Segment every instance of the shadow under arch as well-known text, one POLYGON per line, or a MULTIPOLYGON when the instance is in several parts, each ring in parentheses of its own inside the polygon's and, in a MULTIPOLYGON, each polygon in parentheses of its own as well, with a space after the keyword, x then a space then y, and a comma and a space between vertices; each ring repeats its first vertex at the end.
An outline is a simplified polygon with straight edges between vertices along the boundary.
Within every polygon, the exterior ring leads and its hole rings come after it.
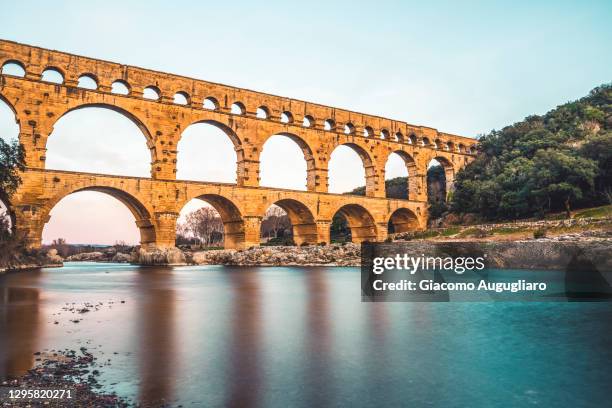
POLYGON ((273 203, 284 210, 287 214, 292 226, 293 238, 295 244, 300 245, 304 243, 311 244, 317 244, 317 226, 311 211, 306 205, 294 199, 282 199, 273 203))
MULTIPOLYGON (((132 195, 122 190, 113 187, 93 185, 95 186, 77 187, 71 190, 62 192, 56 196, 45 205, 45 223, 49 221, 51 211, 61 200, 70 195, 81 192, 88 191, 98 192, 106 194, 116 199, 125 205, 130 211, 134 217, 136 225, 139 229, 140 233, 140 244, 144 247, 154 246, 156 241, 156 233, 151 211, 138 199, 132 195)), ((37 238, 41 241, 44 227, 44 223, 37 232, 37 238)))
POLYGON ((375 193, 376 184, 376 180, 375 167, 373 163, 372 159, 365 149, 357 144, 350 142, 342 143, 335 146, 329 156, 329 160, 331 163, 331 157, 333 153, 338 147, 342 146, 346 146, 350 148, 358 154, 361 159, 363 167, 365 172, 365 176, 366 196, 373 197, 375 193))
POLYGON ((417 196, 419 188, 418 185, 417 170, 417 166, 415 161, 413 157, 408 153, 402 150, 394 150, 389 152, 385 164, 388 162, 391 155, 395 153, 397 155, 403 160, 407 170, 408 176, 407 195, 406 199, 411 200, 415 200, 417 196))
POLYGON ((368 241, 373 242, 377 240, 377 231, 376 224, 373 217, 370 212, 360 205, 356 204, 346 204, 338 209, 334 214, 334 218, 338 214, 345 218, 350 229, 351 235, 351 241, 355 243, 360 243, 364 241, 368 241))
POLYGON ((419 225, 418 219, 416 215, 410 210, 406 208, 399 208, 393 212, 389 218, 388 225, 390 233, 400 233, 412 231, 417 230, 419 225))
MULTIPOLYGON (((245 234, 244 221, 241 213, 238 207, 229 199, 220 195, 214 194, 203 194, 192 198, 193 199, 198 199, 206 202, 209 204, 218 212, 223 224, 224 240, 224 249, 239 249, 245 240, 245 234)), ((184 204, 186 205, 191 200, 189 200, 184 204)))
POLYGON ((269 140, 275 136, 283 136, 291 140, 299 147, 303 154, 306 165, 306 185, 307 191, 314 191, 316 182, 314 171, 315 171, 315 159, 312 148, 310 146, 304 139, 295 133, 287 132, 279 132, 270 135, 265 139, 261 145, 260 152, 260 158, 265 146, 265 145, 269 140))

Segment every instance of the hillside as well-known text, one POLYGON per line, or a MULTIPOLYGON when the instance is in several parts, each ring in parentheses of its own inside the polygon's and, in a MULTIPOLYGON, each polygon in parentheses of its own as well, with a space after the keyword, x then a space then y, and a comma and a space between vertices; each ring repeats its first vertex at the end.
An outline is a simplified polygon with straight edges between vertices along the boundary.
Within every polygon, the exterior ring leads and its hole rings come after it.
POLYGON ((451 202, 451 210, 455 213, 475 213, 488 220, 501 219, 516 219, 534 216, 542 216, 547 213, 562 210, 569 216, 571 209, 591 207, 610 203, 612 194, 612 84, 606 84, 592 90, 589 95, 579 100, 561 105, 542 116, 530 116, 515 124, 492 132, 480 138, 479 151, 475 161, 458 173, 451 202))

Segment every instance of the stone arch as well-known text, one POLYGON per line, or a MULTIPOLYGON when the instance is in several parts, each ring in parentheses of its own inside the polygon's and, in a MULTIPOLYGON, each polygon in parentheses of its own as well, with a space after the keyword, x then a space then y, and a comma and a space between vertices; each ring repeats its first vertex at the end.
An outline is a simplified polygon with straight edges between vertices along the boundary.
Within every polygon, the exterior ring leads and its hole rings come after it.
POLYGON ((451 193, 454 185, 454 178, 455 172, 454 167, 450 160, 446 157, 437 155, 433 157, 429 162, 430 165, 433 160, 438 162, 442 167, 444 171, 444 175, 445 181, 444 185, 445 189, 445 199, 448 199, 449 194, 451 193))
MULTIPOLYGON (((244 152, 240 138, 230 127, 223 123, 215 120, 199 120, 188 125, 182 131, 176 144, 177 152, 177 165, 176 163, 177 176, 184 179, 202 180, 202 177, 198 175, 194 177, 184 174, 178 175, 179 171, 183 172, 187 163, 184 162, 185 158, 183 154, 187 150, 185 147, 186 140, 195 140, 195 142, 201 144, 194 149, 201 149, 203 144, 207 142, 204 138, 197 140, 193 138, 186 138, 187 131, 197 125, 208 125, 216 130, 221 132, 226 138, 222 143, 227 143, 228 139, 231 144, 232 154, 236 163, 236 175, 230 180, 206 180, 209 181, 236 183, 240 181, 241 172, 241 166, 244 161, 244 152)), ((210 134, 205 136, 212 136, 208 141, 208 147, 213 145, 222 150, 218 150, 220 154, 223 154, 224 160, 231 160, 226 155, 228 146, 224 145, 217 145, 218 140, 214 140, 213 136, 218 136, 210 134)), ((203 136, 195 134, 191 136, 203 136)))
MULTIPOLYGON (((229 125, 217 120, 209 119, 202 120, 198 120, 189 124, 185 129, 192 125, 200 123, 212 125, 218 128, 226 134, 234 146, 234 149, 236 153, 237 173, 236 181, 238 185, 243 185, 245 177, 248 177, 247 170, 247 164, 245 158, 244 146, 240 137, 229 125)), ((176 143, 177 147, 180 144, 182 135, 176 143)))
POLYGON ((125 191, 115 187, 96 184, 88 185, 85 183, 78 183, 78 184, 62 189, 45 203, 42 210, 41 224, 27 230, 30 235, 29 241, 40 245, 45 224, 49 221, 51 210, 64 198, 72 194, 85 191, 93 191, 103 193, 109 195, 124 204, 130 211, 134 217, 136 225, 139 229, 140 233, 140 244, 144 247, 154 247, 157 239, 153 216, 154 211, 145 204, 143 200, 125 191))
POLYGON ((360 243, 364 241, 368 241, 373 242, 377 240, 377 229, 375 221, 373 217, 368 210, 358 204, 346 204, 337 209, 334 213, 334 215, 339 214, 345 218, 350 229, 352 242, 356 243, 360 243))
POLYGON ((59 85, 64 84, 66 80, 66 75, 65 71, 61 69, 56 66, 49 66, 45 67, 41 74, 41 81, 58 84, 59 85), (54 80, 53 77, 49 80, 44 78, 46 74, 52 75, 57 74, 60 78, 61 76, 61 80, 54 80))
POLYGON ((315 178, 314 174, 316 166, 315 159, 313 151, 308 143, 305 139, 294 133, 288 132, 279 132, 269 136, 263 141, 259 150, 259 159, 265 147, 266 142, 275 136, 283 136, 288 138, 298 146, 302 152, 306 163, 306 169, 305 186, 308 191, 315 191, 315 178))
POLYGON ((284 210, 287 214, 292 226, 293 238, 295 244, 300 245, 304 243, 309 244, 317 244, 317 226, 311 211, 306 205, 301 202, 294 199, 282 199, 273 203, 284 210))
MULTIPOLYGON (((209 203, 219 214, 223 223, 224 235, 224 249, 233 249, 242 248, 245 242, 245 226, 243 217, 241 212, 237 205, 229 199, 223 196, 216 194, 208 194, 206 193, 193 197, 209 203)), ((191 200, 186 200, 185 204, 191 200)))
POLYGON ((412 231, 419 229, 419 223, 417 215, 408 208, 399 208, 390 215, 388 222, 389 233, 400 233, 412 231))
MULTIPOLYGON (((357 153, 361 160, 363 165, 365 174, 365 178, 366 196, 370 197, 374 196, 377 188, 376 179, 376 173, 374 163, 370 155, 364 148, 359 145, 355 143, 350 142, 346 142, 335 145, 329 155, 329 159, 328 166, 331 161, 331 157, 334 151, 340 146, 346 146, 350 148, 357 153)), ((329 176, 331 177, 331 173, 329 176)))
POLYGON ((116 112, 128 119, 140 130, 145 138, 146 144, 150 152, 151 163, 155 163, 157 158, 157 154, 154 139, 149 130, 142 120, 131 112, 118 106, 104 103, 86 103, 71 107, 60 114, 50 125, 48 137, 44 141, 44 147, 47 149, 48 139, 52 134, 53 127, 63 118, 72 112, 90 108, 101 108, 116 112))
POLYGON ((416 161, 414 159, 408 152, 401 150, 391 150, 388 155, 385 161, 385 165, 389 160, 390 156, 395 153, 402 159, 406 167, 407 173, 408 174, 407 195, 406 199, 411 200, 415 200, 420 190, 418 181, 417 172, 418 174, 416 161))

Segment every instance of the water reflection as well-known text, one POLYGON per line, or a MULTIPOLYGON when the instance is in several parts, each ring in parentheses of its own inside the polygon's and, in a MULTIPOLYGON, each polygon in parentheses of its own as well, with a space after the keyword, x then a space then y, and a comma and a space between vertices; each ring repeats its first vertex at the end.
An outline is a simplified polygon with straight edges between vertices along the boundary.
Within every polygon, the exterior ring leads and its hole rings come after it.
POLYGON ((330 359, 332 355, 332 341, 329 290, 325 271, 321 268, 312 268, 304 273, 307 295, 307 303, 305 320, 307 325, 305 332, 306 342, 305 366, 306 370, 305 377, 307 389, 308 406, 317 407, 329 405, 334 398, 333 393, 333 378, 329 369, 331 363, 330 359))
POLYGON ((41 326, 39 309, 40 297, 39 289, 28 286, 34 286, 39 276, 38 272, 25 275, 11 274, 0 278, 0 334, 0 379, 19 375, 32 367, 34 363, 35 357, 33 353, 37 351, 37 341, 40 335, 41 326), (5 283, 10 280, 10 284, 5 283))
POLYGON ((139 401, 146 406, 157 404, 163 401, 172 401, 174 397, 174 383, 178 370, 176 358, 176 296, 172 269, 156 268, 144 268, 137 271, 135 283, 138 293, 137 317, 138 321, 136 327, 138 331, 134 334, 134 339, 140 344, 137 348, 140 380, 139 387, 139 401))
POLYGON ((231 315, 231 332, 229 338, 230 346, 228 350, 227 360, 229 365, 226 378, 226 399, 225 406, 232 407, 251 407, 260 405, 260 390, 262 386, 262 377, 260 365, 261 330, 263 323, 261 319, 261 293, 258 273, 252 272, 243 273, 244 269, 239 268, 228 270, 227 275, 233 299, 231 315))

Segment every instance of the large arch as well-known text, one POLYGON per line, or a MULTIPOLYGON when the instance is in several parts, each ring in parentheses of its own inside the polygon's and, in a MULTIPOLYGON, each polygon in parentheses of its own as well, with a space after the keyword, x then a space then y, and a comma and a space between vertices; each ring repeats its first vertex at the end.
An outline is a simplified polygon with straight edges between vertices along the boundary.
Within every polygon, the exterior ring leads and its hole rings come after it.
POLYGON ((312 213, 306 205, 294 199, 282 199, 272 203, 281 208, 286 212, 292 227, 292 232, 293 240, 297 245, 308 244, 317 244, 317 227, 312 213))
POLYGON ((260 184, 264 186, 282 188, 288 188, 298 190, 314 190, 314 177, 308 177, 315 170, 315 160, 312 150, 305 140, 295 134, 286 132, 280 132, 268 137, 263 143, 260 154, 260 184), (303 157, 305 164, 304 169, 297 168, 300 163, 294 163, 298 156, 287 150, 296 145, 303 157), (292 182, 290 178, 298 175, 295 173, 303 173, 303 184, 301 185, 292 182), (272 153, 274 157, 267 157, 266 145, 271 146, 269 145, 277 140, 279 144, 273 147, 272 153), (282 163, 282 168, 277 168, 273 165, 284 158, 286 161, 282 163), (277 139, 279 138, 292 141, 289 145, 282 143, 282 139, 277 139), (287 172, 283 171, 287 168, 287 172), (285 178, 282 177, 286 174, 285 178))
POLYGON ((400 233, 412 231, 419 229, 419 224, 418 217, 410 210, 406 208, 399 208, 391 214, 389 218, 388 223, 389 232, 394 233, 400 233))
POLYGON ((369 154, 360 146, 354 143, 347 142, 335 146, 329 157, 328 169, 329 175, 330 192, 341 193, 345 193, 349 191, 332 191, 337 189, 334 184, 338 183, 336 176, 332 174, 334 170, 336 171, 339 169, 332 169, 332 162, 334 161, 333 154, 342 146, 352 149, 358 156, 361 160, 364 172, 364 179, 365 193, 366 196, 374 196, 376 188, 376 179, 375 167, 369 154))
POLYGON ((375 221, 372 215, 363 206, 356 204, 346 204, 338 209, 334 214, 335 217, 338 214, 344 217, 350 229, 352 243, 359 243, 366 241, 375 242, 377 239, 377 229, 375 221))
POLYGON ((157 159, 152 135, 141 120, 131 113, 119 107, 106 104, 93 103, 78 105, 66 111, 57 118, 46 142, 46 153, 45 168, 51 168, 63 170, 82 171, 104 174, 112 174, 147 177, 151 176, 151 164, 157 159), (137 132, 144 136, 146 145, 149 151, 149 158, 143 152, 142 157, 138 157, 141 145, 139 141, 131 138, 132 132, 137 132), (84 147, 90 147, 90 157, 80 157, 84 147), (78 152, 71 152, 72 146, 78 146, 78 152), (89 143, 85 144, 81 141, 85 138, 89 138, 89 143), (121 169, 112 170, 113 166, 121 166, 121 169), (117 146, 108 147, 111 142, 115 142, 117 146), (74 157, 78 158, 75 165, 74 157), (135 129, 130 126, 135 125, 135 129))
MULTIPOLYGON (((227 198, 217 194, 203 194, 191 198, 201 200, 207 203, 217 211, 223 224, 224 246, 225 249, 237 249, 242 247, 245 241, 245 229, 243 217, 240 210, 232 201, 227 198)), ((184 204, 187 205, 191 199, 184 204)))
MULTIPOLYGON (((83 192, 94 192, 103 193, 112 197, 122 203, 132 214, 140 234, 140 244, 144 247, 154 247, 156 242, 156 231, 152 217, 152 211, 137 198, 131 194, 114 187, 93 185, 94 186, 76 186, 71 189, 64 189, 47 202, 43 208, 43 216, 44 224, 40 225, 38 229, 29 233, 36 235, 31 238, 41 241, 45 227, 50 219, 50 213, 62 200, 71 195, 83 192)), ((95 217, 98 214, 91 214, 95 217)))
POLYGON ((220 122, 209 120, 204 120, 190 124, 181 134, 177 146, 176 178, 180 180, 190 180, 237 183, 240 164, 243 160, 243 152, 240 139, 230 128, 220 122), (223 162, 223 166, 218 165, 223 162))

